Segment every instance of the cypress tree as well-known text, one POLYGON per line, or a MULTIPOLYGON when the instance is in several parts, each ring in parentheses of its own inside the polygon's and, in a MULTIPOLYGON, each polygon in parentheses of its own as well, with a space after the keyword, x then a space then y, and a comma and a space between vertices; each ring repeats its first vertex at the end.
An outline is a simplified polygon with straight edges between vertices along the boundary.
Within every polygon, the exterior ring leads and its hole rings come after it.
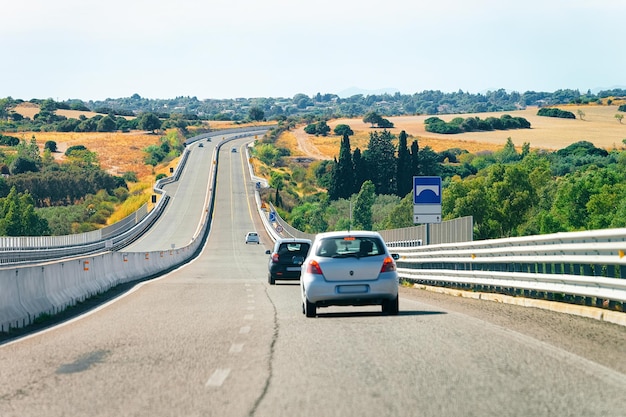
POLYGON ((385 130, 380 133, 374 132, 370 134, 370 139, 368 149, 364 152, 364 156, 367 162, 368 170, 377 194, 395 194, 396 188, 396 163, 395 148, 391 140, 395 137, 389 131, 385 130))
POLYGON ((410 157, 411 171, 411 175, 414 176, 418 176, 420 175, 419 152, 419 148, 418 141, 414 140, 411 145, 411 153, 410 157))
POLYGON ((345 133, 341 142, 339 154, 339 159, 336 165, 336 169, 334 179, 337 198, 343 198, 348 199, 354 192, 354 186, 355 182, 354 175, 354 170, 351 153, 349 136, 345 133))
POLYGON ((407 133, 403 130, 399 136, 397 164, 397 195, 402 198, 412 190, 412 178, 411 159, 411 155, 407 146, 407 133))
POLYGON ((353 190, 360 190, 362 185, 365 181, 369 179, 368 175, 368 171, 366 161, 362 156, 360 148, 356 148, 352 156, 354 171, 354 178, 355 182, 353 190))

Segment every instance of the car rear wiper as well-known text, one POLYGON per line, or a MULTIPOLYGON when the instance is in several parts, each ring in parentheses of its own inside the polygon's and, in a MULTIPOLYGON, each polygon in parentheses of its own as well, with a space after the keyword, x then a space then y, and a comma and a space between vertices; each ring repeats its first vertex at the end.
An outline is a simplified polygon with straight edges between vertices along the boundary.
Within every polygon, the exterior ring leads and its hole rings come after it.
POLYGON ((353 257, 360 258, 360 257, 359 253, 355 252, 350 252, 352 253, 348 253, 338 254, 334 255, 333 258, 346 258, 353 257))

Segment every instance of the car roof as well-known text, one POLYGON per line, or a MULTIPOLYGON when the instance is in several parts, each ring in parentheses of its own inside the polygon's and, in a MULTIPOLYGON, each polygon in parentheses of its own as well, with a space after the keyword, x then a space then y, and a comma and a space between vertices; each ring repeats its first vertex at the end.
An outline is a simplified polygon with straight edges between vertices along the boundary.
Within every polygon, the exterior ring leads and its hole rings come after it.
POLYGON ((325 238, 342 237, 348 236, 361 237, 376 237, 382 239, 381 235, 377 232, 372 231, 356 230, 352 230, 348 231, 338 231, 318 233, 315 237, 316 240, 320 240, 325 238))
POLYGON ((310 244, 313 242, 309 239, 301 238, 280 238, 276 240, 276 243, 306 243, 310 244))

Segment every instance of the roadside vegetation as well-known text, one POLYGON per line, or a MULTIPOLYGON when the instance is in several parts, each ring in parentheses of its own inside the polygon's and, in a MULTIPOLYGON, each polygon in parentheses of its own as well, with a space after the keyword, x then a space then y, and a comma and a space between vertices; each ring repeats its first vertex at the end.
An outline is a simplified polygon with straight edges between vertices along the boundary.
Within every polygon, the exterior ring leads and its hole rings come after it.
POLYGON ((626 152, 623 147, 609 151, 595 147, 591 142, 579 141, 557 151, 533 150, 525 143, 517 148, 510 138, 500 150, 472 153, 458 147, 437 152, 427 146, 421 149, 418 138, 409 136, 403 131, 397 136, 384 129, 370 132, 367 149, 351 148, 349 134, 335 137, 339 156, 331 160, 311 160, 289 156, 296 150, 288 148, 277 148, 281 135, 290 135, 286 129, 280 135, 272 134, 255 146, 254 155, 258 158, 257 171, 270 179, 270 188, 263 192, 264 200, 272 203, 282 217, 299 230, 311 233, 352 228, 380 230, 413 226, 412 176, 441 176, 444 182, 442 204, 444 219, 473 215, 475 225, 474 238, 481 239, 621 227, 626 226, 626 152))
MULTIPOLYGON (((529 129, 530 123, 523 118, 505 115, 497 117, 456 117, 447 123, 435 115, 484 111, 513 111, 533 105, 554 106, 561 104, 620 105, 615 118, 621 125, 625 90, 581 94, 576 90, 560 90, 553 93, 509 93, 499 90, 485 94, 424 92, 407 96, 402 94, 340 98, 333 94, 299 95, 286 99, 199 100, 194 97, 180 97, 170 100, 149 100, 136 95, 123 99, 108 99, 101 102, 38 100, 0 99, 0 201, 4 220, 0 234, 64 234, 85 232, 119 220, 149 202, 154 180, 167 175, 181 153, 185 138, 219 127, 233 127, 246 123, 278 125, 255 145, 253 163, 258 173, 268 178, 271 188, 263 193, 294 226, 309 232, 357 227, 378 230, 412 225, 411 179, 413 175, 441 175, 444 179, 444 215, 448 218, 473 214, 476 238, 482 238, 619 226, 622 216, 602 215, 603 204, 613 200, 612 212, 621 212, 624 157, 616 146, 611 152, 582 141, 560 151, 531 150, 528 142, 516 147, 510 137, 503 148, 470 152, 467 142, 436 150, 423 144, 424 139, 397 128, 389 117, 410 114, 433 115, 422 124, 436 134, 453 127, 464 132, 529 129), (321 153, 335 156, 321 161, 300 148, 292 132, 303 125, 321 153), (567 197, 576 195, 574 191, 561 187, 580 188, 576 181, 584 181, 587 192, 566 203, 567 197), (356 129, 345 117, 360 117, 369 129, 356 129), (30 227, 6 227, 7 219, 14 219, 30 227), (26 216, 18 220, 17 211, 26 216)), ((585 113, 578 109, 581 121, 585 113)))

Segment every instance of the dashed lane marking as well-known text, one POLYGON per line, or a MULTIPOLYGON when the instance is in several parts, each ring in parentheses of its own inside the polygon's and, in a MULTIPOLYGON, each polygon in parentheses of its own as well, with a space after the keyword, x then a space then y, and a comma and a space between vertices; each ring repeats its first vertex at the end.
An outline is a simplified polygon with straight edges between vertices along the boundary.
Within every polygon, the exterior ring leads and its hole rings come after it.
POLYGON ((224 382, 229 375, 231 370, 228 368, 217 368, 208 380, 205 385, 205 387, 221 387, 224 382))

